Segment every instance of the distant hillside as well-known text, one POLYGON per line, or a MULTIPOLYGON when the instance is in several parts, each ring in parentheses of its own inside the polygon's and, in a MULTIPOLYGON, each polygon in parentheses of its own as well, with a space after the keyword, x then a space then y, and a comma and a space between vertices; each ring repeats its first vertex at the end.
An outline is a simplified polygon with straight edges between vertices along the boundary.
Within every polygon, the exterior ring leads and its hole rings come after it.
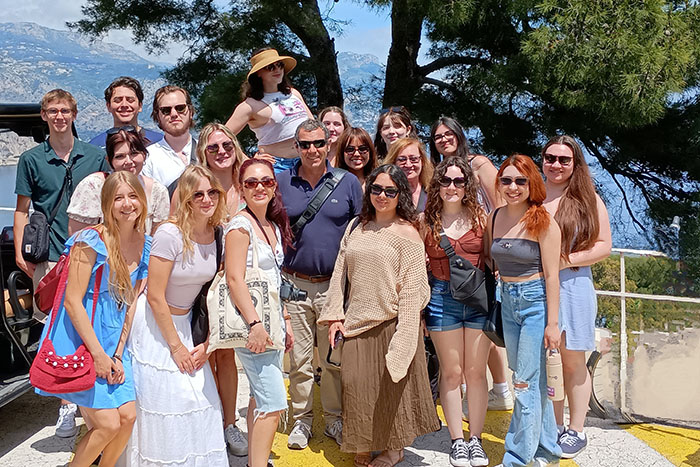
POLYGON ((88 139, 112 124, 111 116, 106 112, 103 94, 105 88, 116 76, 127 75, 135 77, 142 83, 146 97, 141 119, 144 126, 154 128, 149 116, 151 111, 150 101, 156 89, 164 84, 160 74, 162 68, 117 45, 100 41, 92 41, 87 37, 71 32, 54 30, 31 23, 0 23, 0 102, 38 102, 43 94, 52 89, 60 87, 70 91, 77 98, 79 111, 76 123, 81 138, 88 139))

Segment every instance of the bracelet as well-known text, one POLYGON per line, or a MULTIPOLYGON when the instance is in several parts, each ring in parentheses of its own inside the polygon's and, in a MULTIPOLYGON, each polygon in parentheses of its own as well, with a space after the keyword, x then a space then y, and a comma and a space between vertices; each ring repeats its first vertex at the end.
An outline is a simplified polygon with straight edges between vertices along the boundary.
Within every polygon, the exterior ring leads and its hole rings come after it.
POLYGON ((287 314, 288 315, 284 315, 283 318, 285 320, 291 320, 291 315, 287 314))
POLYGON ((122 356, 119 354, 117 354, 115 353, 112 358, 120 361, 121 363, 122 361, 122 356))
POLYGON ((253 321, 248 324, 249 328, 252 328, 254 325, 259 324, 262 322, 259 320, 255 320, 253 321))

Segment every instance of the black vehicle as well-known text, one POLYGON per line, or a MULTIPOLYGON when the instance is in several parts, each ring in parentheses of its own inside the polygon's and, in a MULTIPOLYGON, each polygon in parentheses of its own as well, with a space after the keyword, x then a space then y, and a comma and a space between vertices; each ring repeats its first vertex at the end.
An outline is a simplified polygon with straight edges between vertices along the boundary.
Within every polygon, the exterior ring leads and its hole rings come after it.
MULTIPOLYGON (((38 342, 43 325, 33 316, 32 301, 32 280, 16 266, 12 226, 5 226, 0 235, 0 286, 2 290, 2 299, 0 299, 0 408, 31 389, 28 372, 38 347, 38 342)), ((37 143, 44 141, 48 132, 48 125, 40 118, 40 104, 0 104, 0 134, 12 132, 22 137, 31 137, 37 143)))

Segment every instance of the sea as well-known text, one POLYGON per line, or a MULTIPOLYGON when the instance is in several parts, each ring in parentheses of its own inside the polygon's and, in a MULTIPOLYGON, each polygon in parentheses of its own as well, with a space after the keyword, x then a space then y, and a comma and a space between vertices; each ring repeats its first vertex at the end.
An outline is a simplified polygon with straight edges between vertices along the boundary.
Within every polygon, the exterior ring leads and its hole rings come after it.
POLYGON ((0 227, 8 226, 12 226, 13 222, 13 215, 16 204, 16 196, 14 190, 15 189, 16 173, 17 165, 2 165, 0 169, 0 227))

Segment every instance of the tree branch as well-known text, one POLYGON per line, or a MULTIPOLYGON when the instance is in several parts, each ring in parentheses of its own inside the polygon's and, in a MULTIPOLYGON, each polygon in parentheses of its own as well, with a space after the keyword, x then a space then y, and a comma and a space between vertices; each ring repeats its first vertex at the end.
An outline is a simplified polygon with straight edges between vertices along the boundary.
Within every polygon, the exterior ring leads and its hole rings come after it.
POLYGON ((418 71, 422 76, 426 76, 440 69, 450 66, 462 64, 465 65, 481 65, 490 66, 491 64, 488 60, 467 56, 451 56, 447 57, 440 57, 425 65, 418 67, 418 71))

